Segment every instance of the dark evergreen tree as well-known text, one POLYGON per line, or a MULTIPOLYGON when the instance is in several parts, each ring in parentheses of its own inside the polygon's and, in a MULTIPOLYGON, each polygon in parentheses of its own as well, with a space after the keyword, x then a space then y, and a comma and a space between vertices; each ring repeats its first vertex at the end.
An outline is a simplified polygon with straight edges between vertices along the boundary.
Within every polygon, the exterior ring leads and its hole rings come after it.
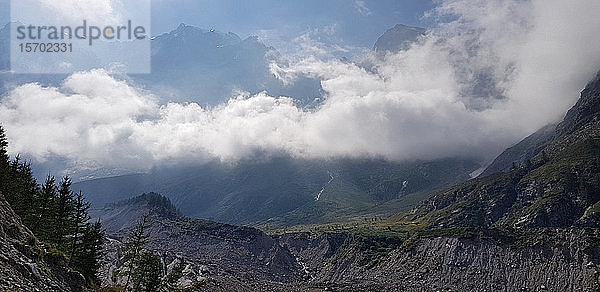
POLYGON ((71 263, 76 255, 77 248, 80 243, 86 227, 88 227, 88 222, 90 218, 87 212, 91 205, 87 202, 85 200, 82 192, 79 192, 76 197, 74 201, 74 206, 73 219, 72 223, 73 229, 70 248, 69 257, 70 258, 69 263, 71 263))
POLYGON ((133 287, 133 291, 138 291, 153 292, 157 291, 161 285, 162 265, 159 257, 153 253, 148 251, 145 251, 141 253, 136 261, 135 266, 131 275, 131 279, 133 287))
POLYGON ((2 126, 0 126, 0 168, 3 169, 7 169, 8 167, 9 161, 8 150, 7 152, 8 143, 5 132, 2 126))
POLYGON ((57 188, 55 184, 55 178, 48 174, 46 181, 42 186, 35 200, 34 210, 36 218, 34 224, 30 227, 34 233, 39 236, 42 241, 48 242, 52 239, 54 230, 52 228, 54 225, 52 221, 54 217, 52 213, 52 208, 57 196, 57 188))
POLYGON ((77 210, 75 210, 75 202, 74 195, 70 188, 72 183, 69 177, 65 176, 62 181, 61 181, 57 191, 57 195, 52 205, 52 219, 51 223, 53 232, 51 240, 57 247, 64 251, 67 251, 71 242, 67 240, 67 236, 76 236, 75 231, 75 220, 74 216, 76 216, 77 210))
POLYGON ((94 223, 86 223, 81 230, 81 237, 76 242, 74 246, 74 251, 70 259, 70 265, 75 269, 82 273, 91 287, 101 284, 97 274, 100 267, 100 260, 102 255, 103 239, 105 235, 100 222, 98 221, 94 223))
POLYGON ((123 258, 121 259, 121 263, 123 267, 127 268, 126 275, 126 282, 125 287, 128 287, 132 278, 134 272, 139 265, 139 260, 143 250, 148 242, 149 235, 146 230, 148 221, 148 215, 145 215, 136 225, 133 229, 127 241, 124 245, 123 252, 123 258))
POLYGON ((10 164, 5 177, 7 180, 2 191, 16 213, 20 215, 26 225, 33 220, 31 209, 36 194, 38 190, 38 186, 36 181, 33 176, 31 169, 30 164, 26 162, 21 162, 19 155, 10 164))
POLYGON ((123 256, 120 261, 122 272, 116 274, 117 277, 122 276, 126 277, 124 289, 132 289, 132 291, 175 291, 177 282, 183 275, 183 271, 186 263, 182 261, 172 269, 170 273, 166 273, 161 259, 158 255, 147 249, 149 235, 148 230, 148 215, 144 215, 132 230, 128 239, 124 245, 123 252, 123 256))

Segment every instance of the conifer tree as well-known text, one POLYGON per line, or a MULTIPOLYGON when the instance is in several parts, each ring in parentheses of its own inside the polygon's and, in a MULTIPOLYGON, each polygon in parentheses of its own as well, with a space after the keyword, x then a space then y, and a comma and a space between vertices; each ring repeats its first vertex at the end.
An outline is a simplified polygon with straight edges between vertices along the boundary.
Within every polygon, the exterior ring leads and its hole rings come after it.
POLYGON ((89 227, 87 222, 88 222, 90 218, 87 212, 91 205, 87 202, 85 200, 82 192, 80 191, 77 195, 74 201, 74 212, 72 217, 73 219, 72 223, 73 229, 70 250, 70 257, 69 263, 73 262, 73 259, 76 254, 77 247, 80 243, 81 239, 84 234, 86 227, 89 227))
POLYGON ((34 223, 31 227, 32 231, 40 237, 44 241, 51 240, 52 234, 55 230, 52 229, 53 225, 52 207, 57 196, 57 190, 54 177, 48 174, 46 181, 41 187, 35 200, 34 210, 36 218, 34 223))
POLYGON ((0 168, 4 169, 8 169, 9 159, 8 153, 7 146, 8 148, 8 143, 5 132, 2 126, 0 126, 0 168))
POLYGON ((100 221, 93 223, 86 223, 82 229, 81 236, 74 247, 74 252, 72 256, 70 265, 75 269, 82 273, 91 287, 101 284, 97 274, 100 267, 100 261, 102 254, 103 240, 105 233, 101 225, 100 221))
POLYGON ((123 252, 122 265, 127 268, 126 277, 127 277, 125 287, 128 287, 130 282, 132 279, 133 273, 139 265, 138 264, 140 257, 142 254, 143 250, 148 242, 149 235, 146 230, 148 221, 148 215, 144 215, 140 221, 136 225, 132 231, 127 241, 124 246, 123 252))
POLYGON ((74 216, 76 215, 74 195, 70 188, 72 183, 69 177, 65 176, 62 181, 61 181, 57 191, 57 195, 52 205, 52 219, 51 223, 53 224, 52 228, 53 232, 51 241, 55 243, 57 247, 64 251, 67 251, 70 242, 65 238, 69 235, 73 236, 75 227, 74 216))
POLYGON ((132 273, 132 277, 133 291, 138 291, 153 292, 157 291, 161 285, 161 276, 162 268, 161 262, 159 257, 153 253, 149 251, 144 251, 139 255, 132 273))
POLYGON ((6 180, 3 185, 2 192, 5 196, 6 200, 10 203, 14 211, 23 219, 26 224, 31 222, 32 218, 31 206, 38 189, 38 185, 32 173, 31 168, 29 163, 20 161, 20 157, 18 156, 9 165, 3 177, 6 180))
POLYGON ((148 226, 148 215, 144 215, 138 222, 131 232, 129 238, 124 244, 123 255, 120 262, 123 269, 121 273, 117 273, 116 276, 126 276, 125 290, 132 289, 132 291, 172 291, 177 290, 176 285, 179 280, 183 275, 183 271, 186 265, 184 261, 180 261, 168 274, 163 268, 163 263, 158 255, 147 249, 149 234, 147 230, 148 226))

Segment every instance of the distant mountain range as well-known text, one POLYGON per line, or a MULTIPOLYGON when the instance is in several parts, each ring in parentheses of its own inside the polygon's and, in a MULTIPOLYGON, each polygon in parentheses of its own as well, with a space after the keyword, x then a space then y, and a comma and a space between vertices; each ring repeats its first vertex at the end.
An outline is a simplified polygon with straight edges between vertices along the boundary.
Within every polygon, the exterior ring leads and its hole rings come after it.
POLYGON ((319 80, 303 78, 291 85, 285 85, 272 74, 269 69, 269 64, 275 62, 286 62, 275 48, 266 46, 254 36, 243 39, 233 33, 222 33, 213 29, 207 30, 192 26, 181 24, 173 31, 157 36, 152 42, 152 75, 133 75, 134 79, 164 98, 168 98, 174 101, 194 101, 204 105, 213 105, 226 101, 232 94, 233 90, 242 90, 254 94, 262 91, 266 91, 273 96, 288 96, 296 98, 301 104, 306 104, 321 96, 321 89, 319 80))
MULTIPOLYGON (((284 65, 286 61, 274 48, 266 46, 255 37, 242 38, 232 32, 224 33, 213 30, 206 30, 196 27, 182 24, 176 29, 153 38, 151 46, 151 74, 131 74, 132 82, 155 93, 165 103, 170 101, 179 102, 196 102, 203 106, 220 104, 234 95, 236 91, 244 91, 253 94, 265 91, 274 96, 287 96, 295 98, 299 105, 308 105, 322 94, 319 80, 307 78, 300 78, 293 84, 285 85, 270 72, 269 64, 276 61, 284 65)), ((66 76, 65 74, 17 74, 7 73, 10 67, 10 23, 0 29, 0 95, 4 94, 11 88, 27 82, 37 82, 46 86, 58 86, 66 76)))
MULTIPOLYGON (((164 102, 172 101, 179 102, 196 102, 202 105, 216 105, 229 99, 235 91, 241 90, 253 94, 264 91, 273 96, 288 96, 294 98, 300 106, 310 105, 323 94, 319 79, 300 77, 291 84, 285 84, 270 72, 269 64, 275 62, 285 66, 288 62, 275 48, 267 46, 253 36, 243 39, 234 33, 225 33, 212 29, 203 29, 181 23, 176 29, 153 38, 151 48, 151 66, 152 74, 134 74, 130 76, 135 84, 152 91, 164 102)), ((6 73, 10 67, 10 23, 0 28, 0 97, 11 88, 27 82, 36 82, 48 86, 59 86, 66 74, 18 74, 6 73)), ((396 25, 379 37, 373 49, 378 52, 395 52, 402 49, 406 49, 421 36, 425 34, 425 29, 400 25, 396 25)))
POLYGON ((406 209, 431 192, 467 180, 470 172, 480 167, 474 161, 455 159, 448 159, 429 162, 411 162, 397 163, 374 159, 300 160, 282 157, 269 159, 265 161, 246 161, 231 165, 215 162, 199 166, 159 168, 147 174, 136 174, 85 181, 74 184, 74 190, 82 190, 95 207, 101 207, 107 203, 132 197, 147 192, 158 192, 167 196, 187 216, 237 224, 264 224, 273 228, 302 224, 309 224, 345 220, 367 214, 389 215, 401 208, 406 209))

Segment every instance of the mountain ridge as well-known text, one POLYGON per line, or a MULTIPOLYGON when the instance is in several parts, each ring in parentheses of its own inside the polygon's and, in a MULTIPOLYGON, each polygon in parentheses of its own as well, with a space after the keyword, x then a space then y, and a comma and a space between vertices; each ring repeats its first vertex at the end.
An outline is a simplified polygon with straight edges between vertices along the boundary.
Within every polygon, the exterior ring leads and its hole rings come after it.
POLYGON ((201 166, 159 169, 153 173, 100 179, 75 183, 73 187, 86 193, 90 202, 97 207, 109 202, 123 199, 145 192, 158 192, 170 198, 185 215, 234 224, 278 223, 278 227, 300 224, 325 223, 329 220, 340 220, 336 216, 349 217, 371 212, 369 208, 385 202, 397 202, 399 206, 408 205, 401 199, 412 194, 418 197, 428 196, 429 192, 461 182, 469 178, 468 174, 479 166, 470 160, 448 159, 430 162, 414 162, 398 163, 375 159, 303 160, 284 158, 274 158, 260 162, 250 161, 228 166, 217 162, 201 166), (334 211, 335 216, 321 216, 334 211))
POLYGON ((408 26, 401 24, 396 24, 395 26, 385 31, 376 41, 373 47, 373 51, 381 53, 390 52, 396 52, 407 49, 416 41, 421 37, 425 35, 427 30, 423 28, 408 26))

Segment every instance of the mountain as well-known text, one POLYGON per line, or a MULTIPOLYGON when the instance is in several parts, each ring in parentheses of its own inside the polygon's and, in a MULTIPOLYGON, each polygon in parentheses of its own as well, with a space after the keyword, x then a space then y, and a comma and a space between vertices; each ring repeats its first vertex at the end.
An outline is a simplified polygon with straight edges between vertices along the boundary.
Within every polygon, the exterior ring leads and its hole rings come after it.
POLYGON ((81 274, 68 268, 64 259, 60 255, 56 255, 45 246, 41 244, 21 221, 0 193, 0 290, 5 291, 84 291, 85 279, 81 274))
POLYGON ((417 27, 413 27, 400 24, 398 24, 393 27, 389 29, 382 35, 378 38, 374 45, 373 50, 377 52, 395 52, 408 49, 418 38, 425 35, 426 29, 417 27))
POLYGON ((328 288, 357 291, 420 291, 425 287, 434 291, 600 291, 600 74, 581 92, 581 97, 558 126, 548 126, 512 147, 502 154, 496 165, 512 165, 501 161, 515 159, 515 164, 509 170, 474 179, 439 192, 421 202, 411 209, 381 221, 367 221, 296 228, 281 236, 282 244, 313 271, 311 284, 326 283, 328 288), (334 244, 341 234, 346 236, 341 245, 334 244), (308 235, 320 232, 321 236, 308 235), (316 248, 322 245, 326 250, 316 248), (322 254, 334 254, 328 257, 322 254))
POLYGON ((182 285, 217 291, 280 290, 281 286, 303 280, 304 274, 292 254, 286 249, 280 246, 276 240, 256 229, 182 217, 166 198, 154 193, 149 193, 134 198, 109 205, 105 208, 93 210, 92 215, 100 220, 107 231, 106 254, 100 276, 105 286, 116 284, 111 276, 118 267, 118 258, 125 238, 131 229, 144 215, 148 215, 149 229, 148 227, 149 240, 148 249, 159 252, 166 266, 184 260, 186 264, 182 285))
POLYGON ((417 290, 428 287, 434 290, 467 291, 600 291, 600 74, 583 89, 578 103, 569 110, 562 122, 556 126, 548 126, 505 151, 496 161, 496 169, 505 171, 474 179, 434 194, 413 208, 382 221, 369 224, 328 226, 319 227, 322 231, 351 233, 348 239, 324 265, 316 281, 346 283, 351 289, 368 291, 370 286, 382 290, 417 290))
POLYGON ((520 165, 531 159, 538 154, 551 142, 554 137, 556 129, 556 124, 549 124, 524 139, 518 143, 502 152, 480 175, 482 177, 490 175, 499 172, 507 172, 517 165, 520 165))
MULTIPOLYGON (((151 74, 130 74, 131 83, 148 90, 161 98, 160 103, 175 102, 195 102, 205 106, 213 106, 224 102, 234 95, 233 91, 244 91, 254 94, 265 91, 274 96, 289 96, 297 99, 300 105, 308 105, 323 93, 318 79, 300 78, 292 84, 285 85, 270 72, 269 65, 275 61, 283 65, 287 62, 275 49, 260 42, 257 37, 251 36, 244 39, 233 33, 223 33, 213 29, 207 30, 185 24, 181 24, 173 31, 156 36, 151 42, 151 74)), ((66 76, 65 74, 22 74, 0 73, 0 80, 3 84, 0 95, 6 94, 11 87, 30 82, 37 82, 46 86, 59 86, 66 76)), ((7 25, 0 30, 0 51, 8 48, 10 41, 10 31, 7 25)), ((0 70, 9 68, 10 54, 1 54, 6 60, 0 58, 0 70)))
POLYGON ((222 33, 213 29, 207 30, 192 26, 180 24, 176 30, 155 37, 152 43, 152 75, 134 75, 133 78, 159 95, 175 101, 196 101, 202 104, 214 105, 223 102, 229 98, 234 90, 244 90, 253 94, 263 91, 275 96, 281 95, 294 97, 306 104, 319 97, 321 88, 318 80, 306 79, 300 79, 297 83, 290 85, 285 85, 271 73, 269 67, 270 63, 285 61, 274 48, 266 46, 253 36, 243 39, 233 33, 222 33))
POLYGON ((147 174, 137 174, 85 181, 74 184, 74 189, 83 191, 93 205, 100 206, 113 201, 125 199, 146 192, 159 192, 169 197, 184 215, 234 224, 257 224, 268 225, 274 228, 300 224, 310 224, 344 220, 367 214, 392 214, 400 208, 409 208, 410 204, 432 192, 466 180, 469 173, 479 166, 470 160, 446 159, 429 162, 392 162, 376 159, 306 160, 281 157, 255 161, 244 161, 231 165, 215 162, 198 166, 158 168, 147 174))
MULTIPOLYGON (((499 173, 471 181, 439 193, 422 203, 409 213, 400 216, 401 220, 425 228, 477 227, 482 228, 516 228, 598 226, 598 216, 597 211, 600 201, 600 77, 596 77, 582 92, 579 100, 553 132, 546 146, 534 156, 506 173, 499 173)), ((517 145, 527 144, 530 137, 517 145)), ((540 148, 538 143, 533 143, 535 149, 540 148)), ((503 153, 500 157, 508 155, 503 153)))

